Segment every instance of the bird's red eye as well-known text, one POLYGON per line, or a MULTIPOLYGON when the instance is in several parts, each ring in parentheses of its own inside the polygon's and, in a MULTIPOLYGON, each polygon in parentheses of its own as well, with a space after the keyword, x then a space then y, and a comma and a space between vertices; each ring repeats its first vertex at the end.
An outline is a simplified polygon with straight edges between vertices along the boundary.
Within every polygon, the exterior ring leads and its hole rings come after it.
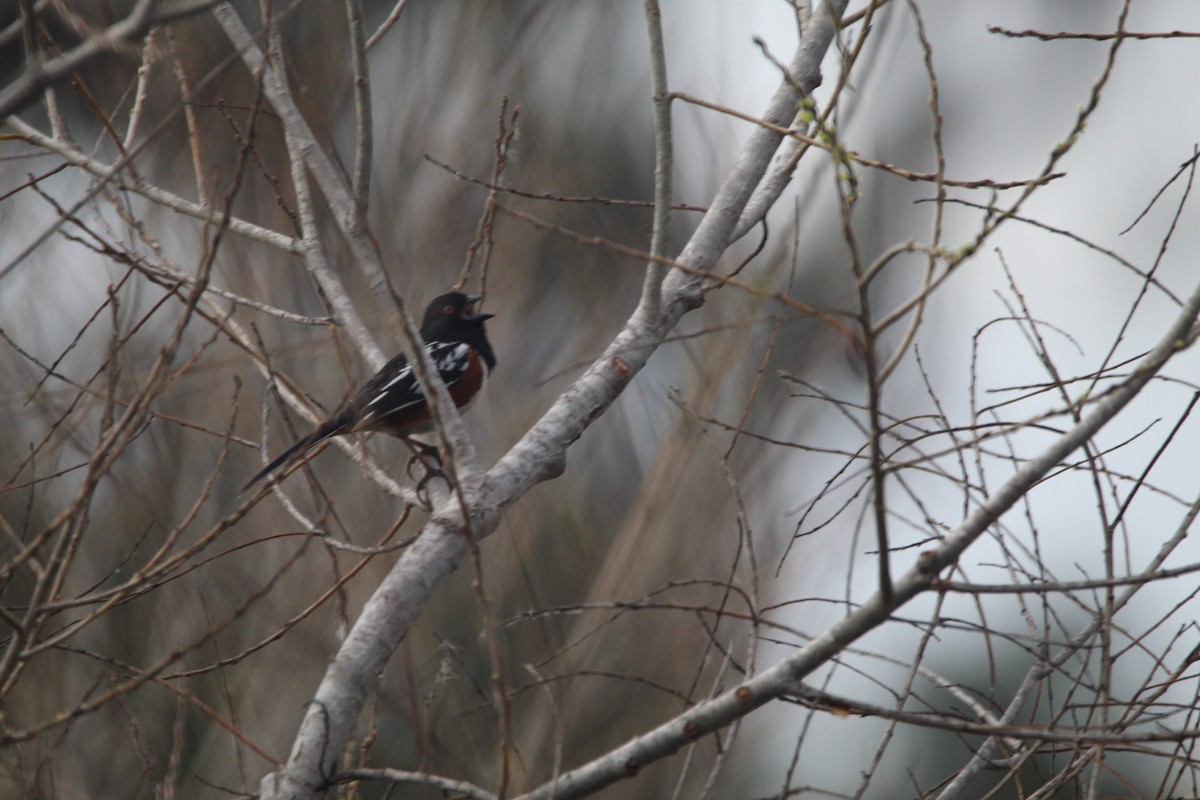
POLYGON ((443 307, 443 313, 447 315, 452 315, 455 313, 455 309, 453 305, 448 304, 443 307))

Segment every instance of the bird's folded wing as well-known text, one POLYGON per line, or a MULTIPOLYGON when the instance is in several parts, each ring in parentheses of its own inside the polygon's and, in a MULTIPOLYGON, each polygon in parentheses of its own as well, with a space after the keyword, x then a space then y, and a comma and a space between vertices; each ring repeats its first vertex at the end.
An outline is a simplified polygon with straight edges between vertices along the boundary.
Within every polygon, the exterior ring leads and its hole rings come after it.
MULTIPOLYGON (((357 425, 359 429, 369 429, 372 423, 386 417, 403 412, 424 402, 425 397, 411 365, 403 355, 394 358, 362 387, 357 398, 362 404, 362 415, 357 425)), ((470 365, 469 345, 463 343, 435 342, 426 342, 426 350, 447 387, 452 387, 465 376, 470 365)))

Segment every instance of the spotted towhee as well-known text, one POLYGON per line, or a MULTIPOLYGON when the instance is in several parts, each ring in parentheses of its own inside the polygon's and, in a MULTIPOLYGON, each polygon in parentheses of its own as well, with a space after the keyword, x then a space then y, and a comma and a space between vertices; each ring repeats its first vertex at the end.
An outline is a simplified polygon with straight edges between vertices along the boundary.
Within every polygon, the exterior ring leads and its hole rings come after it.
MULTIPOLYGON (((360 431, 379 431, 401 438, 419 451, 410 439, 411 435, 433 430, 433 417, 428 401, 407 358, 398 354, 363 385, 361 389, 310 434, 294 443, 250 480, 243 491, 280 467, 300 459, 312 447, 330 437, 360 431)), ((458 408, 465 409, 479 392, 497 362, 485 332, 484 322, 495 315, 474 313, 480 297, 451 292, 435 298, 426 309, 420 330, 425 349, 458 408)))

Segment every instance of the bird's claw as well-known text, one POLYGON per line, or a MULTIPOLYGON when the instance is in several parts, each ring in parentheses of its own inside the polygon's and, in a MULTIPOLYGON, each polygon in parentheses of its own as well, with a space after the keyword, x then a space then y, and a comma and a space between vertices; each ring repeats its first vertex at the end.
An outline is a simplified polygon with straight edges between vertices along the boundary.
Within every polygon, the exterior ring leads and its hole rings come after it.
POLYGON ((445 480, 449 486, 449 480, 442 468, 437 447, 416 441, 409 442, 414 452, 407 465, 406 470, 408 477, 416 482, 415 490, 418 498, 424 505, 431 506, 426 488, 431 481, 439 477, 445 480), (413 469, 418 463, 423 469, 423 474, 418 478, 413 469))

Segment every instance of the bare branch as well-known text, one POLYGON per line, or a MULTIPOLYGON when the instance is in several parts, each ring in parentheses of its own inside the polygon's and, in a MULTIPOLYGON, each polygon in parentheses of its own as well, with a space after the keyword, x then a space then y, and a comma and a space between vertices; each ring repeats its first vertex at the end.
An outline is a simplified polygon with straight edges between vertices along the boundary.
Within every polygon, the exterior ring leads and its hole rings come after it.
POLYGON ((115 52, 133 44, 153 25, 198 14, 214 7, 221 0, 181 0, 175 3, 161 3, 156 0, 139 0, 127 16, 104 30, 91 35, 73 49, 47 61, 26 60, 26 74, 0 91, 0 119, 7 117, 32 100, 38 92, 60 81, 92 60, 106 53, 115 52))
MULTIPOLYGON (((673 270, 663 284, 663 303, 659 314, 652 314, 643 301, 605 353, 568 389, 518 443, 488 472, 479 488, 459 487, 469 519, 453 504, 439 508, 411 548, 405 551, 363 610, 320 685, 298 733, 287 766, 263 779, 262 797, 314 797, 331 773, 378 673, 438 584, 456 567, 467 549, 462 530, 478 538, 488 535, 498 526, 500 513, 537 483, 559 475, 565 467, 566 450, 624 389, 685 312, 700 304, 698 276, 673 270)), ((766 170, 782 136, 761 127, 756 130, 678 260, 699 271, 710 270, 730 243, 740 213, 766 170)), ((798 75, 813 75, 834 36, 836 23, 846 4, 844 0, 832 0, 815 17, 797 51, 791 70, 798 75)), ((770 120, 790 120, 798 98, 794 86, 785 80, 776 91, 763 118, 770 120)), ((568 792, 566 774, 560 790, 568 792)))

